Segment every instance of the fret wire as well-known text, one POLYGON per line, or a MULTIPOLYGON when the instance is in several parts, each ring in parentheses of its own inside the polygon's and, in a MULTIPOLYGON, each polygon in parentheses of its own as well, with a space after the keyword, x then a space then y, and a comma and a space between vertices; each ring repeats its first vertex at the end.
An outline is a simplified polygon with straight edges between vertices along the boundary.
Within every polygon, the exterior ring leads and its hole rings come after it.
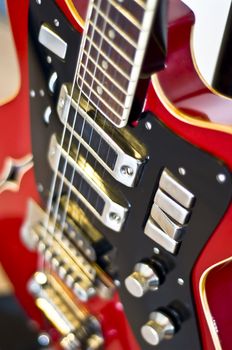
POLYGON ((143 9, 139 6, 141 11, 142 9, 143 11, 142 18, 138 18, 138 16, 136 18, 135 14, 135 12, 137 16, 139 13, 136 13, 137 8, 135 8, 136 6, 136 4, 132 5, 134 6, 133 13, 130 8, 127 8, 124 2, 119 3, 118 1, 112 0, 108 0, 114 8, 115 8, 125 17, 129 19, 128 17, 130 16, 133 20, 137 22, 140 27, 141 25, 144 13, 144 9, 143 9))
MULTIPOLYGON (((95 88, 92 88, 91 91, 91 93, 95 94, 99 100, 105 101, 103 102, 110 108, 112 112, 117 113, 118 113, 116 109, 116 108, 122 110, 127 108, 123 105, 121 103, 111 96, 110 95, 107 91, 107 90, 104 89, 105 94, 108 95, 109 98, 108 99, 104 99, 101 95, 99 95, 95 88), (114 107, 113 107, 106 102, 107 101, 111 98, 112 99, 116 106, 114 107)), ((90 90, 91 87, 90 87, 89 83, 80 76, 79 79, 83 81, 84 85, 90 90)), ((96 84, 97 85, 96 81, 94 81, 96 84)), ((91 101, 91 98, 90 99, 91 101)))
MULTIPOLYGON (((102 36, 105 41, 116 51, 129 63, 132 65, 134 64, 134 63, 133 59, 129 58, 120 48, 116 45, 104 34, 96 27, 95 28, 95 32, 96 32, 101 36, 102 36)), ((93 25, 91 21, 90 20, 90 24, 93 25)), ((89 39, 88 35, 87 33, 87 38, 89 39)))
MULTIPOLYGON (((117 81, 113 80, 111 76, 99 65, 97 69, 103 74, 107 77, 107 79, 111 81, 113 85, 115 85, 120 91, 126 95, 128 94, 128 91, 122 88, 117 81)), ((88 62, 86 67, 86 65, 82 63, 81 65, 82 65, 85 70, 86 68, 90 75, 91 74, 93 73, 89 70, 88 65, 89 64, 88 62)), ((91 60, 93 63, 95 62, 91 59, 91 60)))
MULTIPOLYGON (((87 67, 81 64, 84 70, 87 72, 94 82, 96 82, 98 86, 100 86, 114 101, 115 99, 115 102, 123 108, 125 108, 125 105, 112 94, 112 92, 105 88, 104 84, 97 79, 96 76, 95 76, 91 73, 87 67)), ((125 101, 127 96, 127 92, 126 94, 126 96, 124 92, 122 93, 125 95, 124 102, 125 101)), ((83 79, 82 75, 79 76, 83 79)))
MULTIPOLYGON (((106 107, 114 114, 115 114, 116 117, 121 120, 121 116, 113 109, 112 108, 104 99, 95 92, 95 90, 92 90, 92 92, 106 107)), ((81 81, 82 79, 84 86, 85 84, 88 89, 90 88, 89 84, 85 81, 84 81, 82 77, 79 77, 79 78, 81 81)), ((85 94, 86 96, 86 93, 85 94)))
MULTIPOLYGON (((117 10, 118 9, 111 5, 108 17, 110 18, 122 28, 126 30, 129 37, 131 37, 137 44, 139 34, 141 31, 141 29, 138 29, 137 26, 133 25, 127 17, 123 16, 123 14, 117 10)), ((103 1, 101 6, 101 10, 104 14, 106 10, 106 1, 103 1)))
POLYGON ((114 4, 112 0, 108 2, 110 2, 112 7, 113 7, 124 17, 129 21, 130 21, 132 25, 134 25, 137 29, 142 30, 141 23, 129 12, 120 6, 119 4, 115 3, 114 4))
MULTIPOLYGON (((114 61, 111 60, 109 56, 108 56, 101 50, 100 50, 96 44, 92 42, 90 45, 92 45, 95 49, 99 51, 102 56, 113 66, 126 78, 129 80, 130 80, 130 76, 125 73, 121 68, 122 67, 117 66, 114 62, 114 61)), ((84 50, 85 54, 87 54, 86 50, 84 50)))
POLYGON ((146 6, 142 0, 134 0, 134 2, 135 2, 141 7, 144 9, 146 9, 146 6))
MULTIPOLYGON (((101 64, 98 65, 98 69, 104 74, 106 75, 106 76, 109 80, 112 79, 111 75, 107 72, 113 71, 115 80, 114 81, 114 82, 119 89, 122 89, 122 92, 128 92, 128 86, 130 82, 130 80, 119 72, 119 71, 108 62, 107 61, 108 67, 109 68, 105 69, 101 66, 101 64), (118 74, 118 79, 116 79, 116 78, 118 74)), ((89 56, 88 64, 92 64, 95 65, 95 61, 94 58, 90 57, 89 56)), ((84 51, 86 61, 87 57, 84 51)), ((103 59, 102 61, 104 61, 103 59)), ((84 62, 84 59, 83 60, 84 62)))
POLYGON ((137 21, 140 23, 140 19, 137 17, 138 15, 137 11, 140 11, 140 13, 145 13, 143 12, 147 10, 146 5, 145 7, 143 6, 135 0, 131 1, 121 1, 121 2, 117 0, 108 0, 112 5, 116 5, 115 4, 120 7, 120 12, 121 10, 121 8, 128 12, 130 12, 132 9, 133 7, 133 16, 136 16, 137 21), (136 12, 136 15, 135 14, 136 12))
MULTIPOLYGON (((104 13, 100 10, 102 9, 99 9, 97 10, 100 15, 108 24, 112 26, 112 28, 116 31, 135 48, 137 48, 137 44, 133 39, 129 37, 125 31, 119 27, 118 27, 116 23, 115 23, 109 18, 105 17, 104 13)), ((96 9, 96 5, 94 5, 95 10, 96 9)))

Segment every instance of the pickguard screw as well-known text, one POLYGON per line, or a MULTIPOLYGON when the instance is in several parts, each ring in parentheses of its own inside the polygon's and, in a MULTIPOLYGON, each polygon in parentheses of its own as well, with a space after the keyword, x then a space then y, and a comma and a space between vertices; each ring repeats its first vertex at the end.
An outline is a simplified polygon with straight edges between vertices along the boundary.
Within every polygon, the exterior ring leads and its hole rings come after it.
POLYGON ((226 175, 221 173, 217 175, 216 178, 218 182, 222 184, 223 183, 226 181, 226 175))
POLYGON ((49 106, 45 109, 43 117, 45 124, 49 125, 48 124, 50 123, 50 119, 52 110, 50 106, 49 106))
POLYGON ((182 278, 178 278, 177 283, 181 286, 185 285, 184 284, 184 280, 182 278))
POLYGON ((145 124, 145 128, 148 130, 151 130, 152 128, 152 124, 151 123, 147 121, 145 124))
POLYGON ((58 19, 54 19, 54 25, 57 27, 59 27, 59 23, 60 24, 58 19))
POLYGON ((130 167, 125 165, 123 166, 122 166, 120 170, 123 175, 125 175, 132 176, 133 174, 133 169, 130 167))
POLYGON ((159 248, 155 247, 153 250, 156 255, 158 255, 160 252, 159 248))
POLYGON ((185 168, 181 167, 180 166, 178 170, 180 175, 185 176, 186 175, 186 171, 185 168))
POLYGON ((40 89, 39 92, 41 97, 44 97, 45 95, 45 93, 43 89, 40 89))
POLYGON ((33 99, 36 95, 35 90, 30 90, 30 95, 33 99))
POLYGON ((39 5, 41 5, 42 0, 41 2, 41 0, 36 0, 36 3, 39 5))
POLYGON ((37 187, 39 192, 42 193, 44 190, 44 188, 42 184, 40 182, 37 187))
POLYGON ((51 64, 52 60, 51 56, 47 56, 47 61, 50 65, 51 64))
POLYGON ((120 223, 121 219, 121 218, 117 213, 113 212, 112 211, 109 215, 109 218, 113 221, 117 221, 115 222, 120 223))

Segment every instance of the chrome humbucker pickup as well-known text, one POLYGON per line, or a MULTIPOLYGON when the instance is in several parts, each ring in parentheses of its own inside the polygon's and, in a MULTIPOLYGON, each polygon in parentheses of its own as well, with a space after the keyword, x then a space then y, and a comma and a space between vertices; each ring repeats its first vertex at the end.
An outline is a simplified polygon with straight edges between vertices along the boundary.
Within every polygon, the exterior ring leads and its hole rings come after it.
POLYGON ((51 138, 49 153, 49 162, 53 171, 57 171, 58 175, 64 182, 67 187, 71 189, 72 193, 81 200, 86 207, 106 226, 115 231, 120 231, 125 220, 128 210, 127 204, 124 199, 117 196, 108 188, 102 182, 98 175, 88 163, 80 155, 75 161, 71 154, 66 151, 58 142, 54 134, 51 138), (65 174, 63 176, 62 162, 67 163, 65 174), (67 172, 67 167, 70 167, 71 176, 72 180, 67 178, 68 170, 67 172), (88 195, 82 191, 87 190, 88 195))
POLYGON ((99 112, 96 112, 92 106, 86 101, 85 101, 83 96, 79 96, 76 90, 71 98, 68 87, 63 85, 60 92, 59 101, 57 106, 57 110, 60 120, 75 137, 94 157, 109 173, 114 178, 121 183, 129 187, 135 186, 142 169, 142 167, 146 159, 146 155, 145 148, 131 135, 124 135, 125 130, 115 130, 112 136, 112 127, 109 122, 101 118, 99 112), (128 145, 128 140, 130 140, 128 145))

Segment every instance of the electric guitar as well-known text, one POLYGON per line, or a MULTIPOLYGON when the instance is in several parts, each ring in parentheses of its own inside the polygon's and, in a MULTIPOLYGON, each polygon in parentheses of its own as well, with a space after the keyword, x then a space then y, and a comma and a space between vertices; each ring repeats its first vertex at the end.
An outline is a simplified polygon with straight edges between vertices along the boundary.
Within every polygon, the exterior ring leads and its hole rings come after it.
MULTIPOLYGON (((50 346, 55 349, 122 350, 150 349, 231 350, 230 330, 232 324, 231 307, 232 286, 231 191, 232 145, 230 44, 231 30, 231 0, 219 5, 216 0, 92 0, 88 2, 79 0, 47 0, 15 1, 7 0, 7 9, 1 10, 13 35, 7 40, 15 45, 10 53, 16 58, 14 71, 5 63, 3 71, 9 70, 18 78, 12 91, 0 95, 2 128, 0 142, 0 230, 1 234, 0 261, 12 284, 16 295, 29 316, 36 324, 42 335, 39 339, 41 346, 50 346)), ((1 85, 6 86, 8 73, 1 85)))

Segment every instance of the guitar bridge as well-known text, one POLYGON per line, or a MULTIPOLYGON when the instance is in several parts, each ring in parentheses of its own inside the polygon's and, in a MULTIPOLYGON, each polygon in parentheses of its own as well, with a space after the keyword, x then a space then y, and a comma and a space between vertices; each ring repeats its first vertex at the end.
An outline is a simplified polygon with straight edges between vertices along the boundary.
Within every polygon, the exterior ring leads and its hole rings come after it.
POLYGON ((94 316, 90 315, 83 305, 78 304, 70 295, 63 285, 59 283, 55 276, 41 272, 37 272, 29 282, 28 289, 35 299, 36 304, 46 317, 59 332, 61 335, 60 343, 63 349, 69 350, 76 349, 86 349, 101 350, 104 342, 99 321, 94 316))
POLYGON ((45 264, 46 268, 52 271, 73 294, 75 298, 85 302, 95 295, 97 295, 107 299, 112 297, 115 290, 115 286, 111 279, 101 268, 95 261, 92 261, 86 257, 83 253, 73 242, 68 236, 66 230, 62 233, 58 223, 54 228, 54 221, 51 219, 46 228, 44 223, 47 221, 47 215, 32 199, 29 204, 27 217, 21 231, 22 238, 27 247, 33 250, 37 250, 40 254, 44 256, 45 264))

